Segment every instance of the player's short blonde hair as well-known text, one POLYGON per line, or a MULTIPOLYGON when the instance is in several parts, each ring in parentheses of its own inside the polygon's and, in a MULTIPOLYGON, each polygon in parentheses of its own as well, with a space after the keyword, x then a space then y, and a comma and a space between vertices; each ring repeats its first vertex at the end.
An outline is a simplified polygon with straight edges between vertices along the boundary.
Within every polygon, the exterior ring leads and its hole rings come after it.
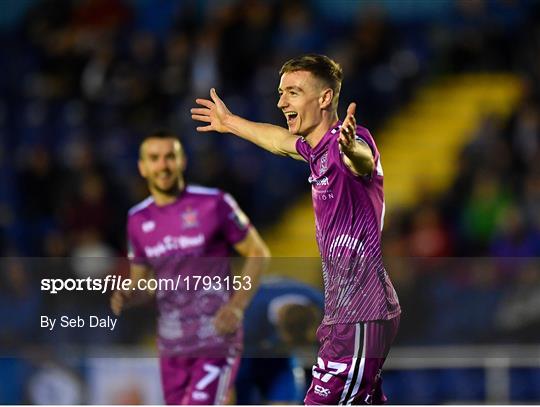
POLYGON ((286 61, 280 70, 280 76, 286 73, 300 71, 305 71, 309 72, 333 90, 333 105, 336 109, 343 78, 343 72, 341 66, 336 62, 327 56, 318 54, 306 54, 286 61))

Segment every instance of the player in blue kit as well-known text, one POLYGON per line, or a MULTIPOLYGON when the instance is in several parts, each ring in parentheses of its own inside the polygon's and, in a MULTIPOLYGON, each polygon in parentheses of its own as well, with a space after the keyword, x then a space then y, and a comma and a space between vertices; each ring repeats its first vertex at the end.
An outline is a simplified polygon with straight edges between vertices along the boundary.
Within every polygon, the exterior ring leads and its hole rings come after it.
POLYGON ((297 348, 316 344, 315 331, 323 315, 324 297, 321 291, 311 286, 290 279, 274 277, 265 279, 261 284, 245 313, 244 328, 245 357, 242 359, 236 384, 237 404, 261 404, 268 402, 280 404, 300 402, 305 390, 305 383, 295 378, 294 368, 302 369, 293 356, 297 348))

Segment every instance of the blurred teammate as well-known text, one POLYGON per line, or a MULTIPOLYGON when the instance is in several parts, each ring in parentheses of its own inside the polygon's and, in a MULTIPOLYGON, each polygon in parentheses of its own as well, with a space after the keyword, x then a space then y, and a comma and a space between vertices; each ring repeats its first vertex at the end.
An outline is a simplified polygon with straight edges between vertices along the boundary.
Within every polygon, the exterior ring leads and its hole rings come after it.
POLYGON ((197 99, 198 107, 191 110, 193 119, 207 124, 196 129, 202 132, 212 131, 233 133, 273 153, 307 161, 311 169, 310 181, 316 221, 316 236, 322 259, 322 266, 325 285, 325 315, 318 332, 320 347, 317 363, 313 368, 313 379, 305 400, 307 404, 383 403, 386 399, 382 391, 380 373, 399 324, 400 307, 396 294, 382 263, 381 240, 384 213, 383 172, 378 151, 374 141, 367 129, 356 125, 354 103, 349 104, 344 122, 338 120, 337 110, 343 72, 339 65, 327 57, 319 55, 305 55, 286 62, 281 69, 278 107, 286 117, 288 130, 269 124, 252 122, 231 113, 212 88, 210 92, 211 100, 197 99))
POLYGON ((183 177, 186 161, 179 140, 169 132, 157 132, 146 137, 140 147, 139 172, 147 181, 151 196, 129 210, 127 230, 130 249, 132 290, 115 292, 111 300, 111 308, 118 315, 124 307, 137 300, 137 281, 151 278, 179 280, 180 286, 157 289, 156 294, 159 314, 158 325, 158 340, 161 374, 166 404, 223 404, 234 381, 241 353, 241 324, 244 312, 258 283, 268 249, 253 226, 231 196, 215 189, 186 185, 183 177), (228 258, 233 248, 246 259, 241 279, 232 280, 228 258))
POLYGON ((294 355, 299 348, 315 344, 316 340, 315 334, 317 327, 321 320, 324 306, 324 298, 321 291, 300 282, 284 278, 267 278, 260 286, 246 311, 244 321, 244 333, 245 355, 241 362, 236 384, 236 404, 264 404, 269 401, 274 404, 299 403, 305 389, 305 379, 298 380, 294 373, 294 369, 302 369, 294 355))

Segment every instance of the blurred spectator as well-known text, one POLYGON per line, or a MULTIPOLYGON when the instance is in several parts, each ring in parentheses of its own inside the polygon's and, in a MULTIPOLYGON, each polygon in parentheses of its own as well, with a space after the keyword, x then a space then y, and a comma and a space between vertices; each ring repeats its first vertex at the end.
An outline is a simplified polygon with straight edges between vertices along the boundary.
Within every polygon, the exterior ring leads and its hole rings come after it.
POLYGON ((23 203, 22 216, 33 221, 39 221, 40 219, 53 217, 58 206, 59 196, 61 193, 63 179, 49 152, 42 146, 36 146, 25 151, 23 167, 20 173, 19 180, 21 199, 23 203), (35 199, 35 197, 40 197, 40 199, 35 199))
POLYGON ((39 326, 36 322, 39 318, 42 297, 37 284, 31 277, 22 258, 12 257, 1 260, 3 273, 0 276, 0 321, 2 328, 0 331, 0 340, 1 348, 6 352, 9 350, 20 350, 22 345, 30 345, 35 341, 39 326))
POLYGON ((538 259, 530 259, 515 272, 516 278, 511 288, 505 292, 504 297, 496 310, 495 316, 497 325, 502 341, 515 342, 520 343, 524 341, 534 343, 538 343, 538 332, 540 332, 540 309, 539 305, 540 293, 540 277, 538 259))
POLYGON ((218 53, 220 72, 220 76, 225 79, 229 88, 225 91, 248 91, 252 84, 252 80, 261 63, 267 59, 268 55, 261 52, 261 49, 267 48, 271 42, 273 11, 267 2, 259 0, 244 0, 235 5, 225 9, 222 17, 223 25, 219 38, 219 49, 218 53))
POLYGON ((108 225, 111 220, 111 211, 105 195, 105 186, 103 181, 98 174, 93 173, 89 173, 83 175, 79 185, 79 189, 75 200, 68 209, 66 227, 73 233, 76 239, 81 234, 88 232, 101 233, 107 230, 108 225))
POLYGON ((172 107, 175 98, 183 97, 190 90, 189 86, 190 78, 189 74, 190 58, 190 49, 191 45, 186 35, 175 35, 170 37, 167 41, 165 52, 165 62, 163 66, 159 80, 160 92, 169 98, 169 108, 172 107))
POLYGON ((524 193, 524 208, 527 219, 531 221, 531 225, 535 230, 540 231, 540 171, 535 173, 530 174, 525 180, 524 193))
POLYGON ((315 29, 317 23, 311 10, 304 1, 300 0, 289 1, 283 2, 275 35, 275 44, 276 50, 281 59, 290 59, 298 54, 314 52, 322 47, 323 41, 319 30, 315 29))
POLYGON ((448 232, 436 207, 428 206, 423 206, 418 209, 413 218, 412 223, 412 230, 408 238, 409 244, 407 252, 410 256, 427 257, 446 257, 452 254, 451 240, 448 232))
POLYGON ((508 206, 500 215, 498 222, 498 227, 491 245, 491 253, 493 256, 506 257, 536 257, 540 256, 540 232, 531 227, 526 223, 524 210, 517 206, 508 206))
POLYGON ((509 197, 505 192, 501 183, 496 177, 489 173, 481 172, 473 180, 472 191, 464 206, 461 221, 465 243, 469 245, 468 249, 470 254, 476 254, 484 252, 495 230, 497 220, 503 211, 509 204, 509 197))
POLYGON ((49 361, 34 367, 32 376, 29 379, 27 386, 28 403, 33 404, 56 404, 60 405, 71 404, 81 404, 83 400, 82 384, 77 376, 72 370, 49 361))
POLYGON ((192 58, 193 59, 191 75, 192 89, 193 94, 198 95, 205 95, 211 87, 219 87, 221 83, 218 75, 217 42, 219 37, 218 33, 214 27, 208 26, 198 34, 195 43, 194 52, 192 58))

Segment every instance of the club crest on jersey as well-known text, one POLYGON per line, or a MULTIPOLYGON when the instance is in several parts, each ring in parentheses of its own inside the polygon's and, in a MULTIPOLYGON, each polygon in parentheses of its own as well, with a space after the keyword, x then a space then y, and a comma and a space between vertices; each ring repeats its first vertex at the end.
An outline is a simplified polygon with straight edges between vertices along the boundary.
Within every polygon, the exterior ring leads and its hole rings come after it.
POLYGON ((319 174, 320 176, 324 174, 328 169, 328 152, 325 152, 320 161, 319 174))
POLYGON ((193 208, 189 208, 181 214, 182 224, 182 228, 185 229, 193 228, 198 226, 199 224, 198 217, 198 213, 197 211, 192 209, 193 208))
POLYGON ((142 223, 141 227, 143 232, 146 233, 152 232, 155 228, 156 225, 154 221, 150 220, 143 223, 142 223))

